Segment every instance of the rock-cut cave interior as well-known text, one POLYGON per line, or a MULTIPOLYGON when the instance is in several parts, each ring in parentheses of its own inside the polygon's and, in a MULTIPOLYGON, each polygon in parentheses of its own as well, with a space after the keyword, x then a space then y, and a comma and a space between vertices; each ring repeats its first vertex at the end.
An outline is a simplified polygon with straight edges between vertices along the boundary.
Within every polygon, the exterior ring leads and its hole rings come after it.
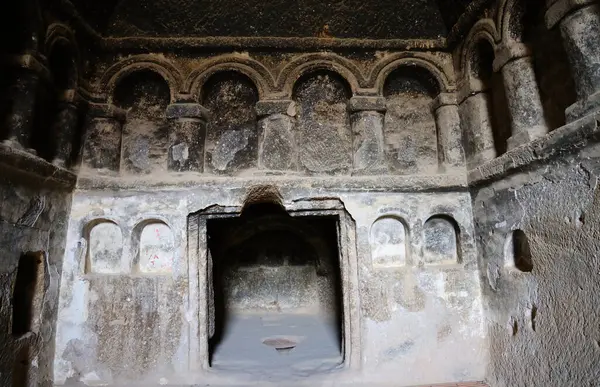
POLYGON ((0 3, 0 338, 0 387, 111 386, 412 387, 599 387, 600 375, 600 0, 245 0, 5 0, 0 3))

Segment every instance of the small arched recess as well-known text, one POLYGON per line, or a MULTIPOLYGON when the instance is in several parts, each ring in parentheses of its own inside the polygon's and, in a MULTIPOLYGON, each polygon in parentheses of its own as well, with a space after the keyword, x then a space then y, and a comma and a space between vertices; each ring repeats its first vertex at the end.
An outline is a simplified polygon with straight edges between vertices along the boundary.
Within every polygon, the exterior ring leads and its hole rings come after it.
POLYGON ((133 265, 133 271, 140 273, 170 273, 173 269, 175 258, 175 241, 173 233, 170 227, 164 221, 153 219, 141 222, 134 228, 132 245, 135 253, 133 265))
POLYGON ((121 229, 118 224, 110 220, 104 219, 100 219, 91 221, 85 228, 85 238, 88 243, 88 248, 85 263, 85 274, 116 274, 124 272, 122 262, 124 241, 121 229))
POLYGON ((528 237, 522 230, 518 229, 510 233, 507 238, 505 244, 504 249, 505 267, 517 269, 522 272, 531 272, 533 269, 533 261, 528 237))
POLYGON ((396 216, 392 215, 387 215, 377 219, 371 227, 370 236, 371 258, 375 267, 398 267, 406 265, 409 255, 409 237, 408 228, 403 220, 396 216))
POLYGON ((423 229, 424 248, 423 249, 423 260, 426 265, 445 264, 453 264, 461 262, 460 251, 460 241, 459 237, 460 231, 458 225, 454 219, 445 215, 436 215, 429 218, 425 223, 423 229))

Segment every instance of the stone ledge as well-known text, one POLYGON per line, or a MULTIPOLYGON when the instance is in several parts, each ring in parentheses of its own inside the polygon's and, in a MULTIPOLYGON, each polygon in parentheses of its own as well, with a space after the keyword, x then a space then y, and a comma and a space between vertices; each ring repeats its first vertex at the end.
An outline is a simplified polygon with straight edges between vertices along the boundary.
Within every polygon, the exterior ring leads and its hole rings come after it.
POLYGON ((199 104, 195 103, 175 103, 169 105, 166 110, 165 114, 168 119, 191 118, 204 120, 210 116, 210 112, 206 108, 199 104))
POLYGON ((255 106, 255 110, 258 116, 262 117, 275 114, 286 114, 290 116, 295 116, 296 112, 295 102, 291 100, 283 99, 278 100, 261 100, 257 102, 255 106))
POLYGON ((448 175, 417 175, 375 176, 243 176, 212 176, 194 172, 178 173, 171 173, 158 176, 154 174, 147 177, 115 177, 94 175, 87 171, 81 171, 76 188, 83 190, 101 190, 105 189, 120 190, 153 188, 176 189, 202 187, 208 189, 221 189, 225 186, 229 189, 242 188, 258 185, 275 185, 282 189, 291 188, 298 188, 328 190, 346 192, 437 192, 467 191, 468 187, 466 176, 462 174, 448 175))
POLYGON ((420 386, 414 386, 417 387, 488 387, 487 383, 481 382, 452 382, 454 383, 433 384, 424 385, 420 386))
POLYGON ((588 143, 600 141, 600 114, 592 114, 557 129, 543 137, 509 151, 501 156, 482 165, 468 172, 468 178, 469 186, 477 186, 489 181, 498 180, 507 175, 565 155, 573 153, 585 147, 588 143))
POLYGON ((77 178, 73 172, 56 166, 39 157, 32 154, 26 151, 13 148, 5 144, 0 143, 0 174, 5 178, 14 183, 27 183, 41 187, 49 187, 60 188, 70 190, 75 187, 77 178))

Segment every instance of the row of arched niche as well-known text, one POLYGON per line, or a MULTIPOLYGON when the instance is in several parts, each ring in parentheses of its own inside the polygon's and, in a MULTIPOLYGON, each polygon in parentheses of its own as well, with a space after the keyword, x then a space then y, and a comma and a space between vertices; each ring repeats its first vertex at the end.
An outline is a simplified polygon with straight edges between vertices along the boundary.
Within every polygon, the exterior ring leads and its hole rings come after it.
POLYGON ((373 224, 370 231, 371 256, 374 267, 400 267, 404 266, 456 264, 461 263, 460 244, 460 230, 458 225, 452 217, 445 215, 436 215, 429 218, 424 224, 422 230, 422 249, 420 253, 411 243, 411 233, 406 222, 401 218, 395 215, 386 215, 377 219, 373 224))
MULTIPOLYGON (((162 220, 146 220, 139 223, 129 232, 112 220, 98 219, 89 223, 84 229, 84 237, 87 243, 84 268, 85 274, 170 273, 173 269, 176 257, 176 242, 171 228, 162 220)), ((374 267, 398 267, 417 263, 415 255, 411 248, 411 240, 409 230, 405 222, 397 216, 387 215, 376 220, 371 227, 370 236, 371 256, 374 267)), ((459 227, 451 217, 440 215, 429 218, 423 225, 423 252, 420 261, 427 265, 460 263, 459 227)))
MULTIPOLYGON (((352 95, 352 89, 346 79, 334 71, 322 69, 304 74, 294 84, 292 95, 293 105, 286 113, 293 117, 294 150, 298 159, 296 169, 313 174, 343 174, 351 171, 353 160, 353 131, 348 103, 352 95)), ((440 93, 439 81, 425 68, 407 64, 390 73, 383 87, 383 93, 387 100, 383 131, 386 171, 399 174, 438 173, 438 146, 435 117, 431 109, 432 102, 440 93)), ((206 129, 204 171, 211 173, 227 173, 258 168, 260 132, 255 106, 259 100, 259 90, 250 78, 239 72, 229 70, 215 73, 204 82, 197 102, 208 110, 209 116, 206 129)), ((168 124, 165 112, 172 99, 168 82, 159 74, 150 69, 142 69, 126 75, 115 84, 111 103, 128 111, 122 134, 123 150, 121 168, 130 173, 145 173, 166 168, 169 147, 168 124), (136 155, 148 149, 143 163, 136 155)))
MULTIPOLYGON (((548 8, 545 0, 503 0, 498 2, 495 19, 488 15, 477 22, 471 29, 466 37, 460 52, 460 78, 464 84, 459 91, 459 101, 462 105, 461 118, 465 152, 469 168, 473 168, 510 150, 509 138, 514 134, 511 100, 518 100, 515 96, 507 94, 506 81, 503 74, 506 64, 502 64, 502 50, 511 49, 529 51, 524 56, 530 60, 534 79, 528 84, 519 85, 523 88, 535 88, 535 92, 541 103, 543 116, 539 123, 549 132, 563 126, 567 123, 566 111, 577 99, 574 76, 563 42, 559 27, 549 30, 546 26, 545 16, 548 8), (467 107, 469 98, 481 96, 484 103, 473 103, 469 112, 467 107), (481 139, 491 137, 491 144, 481 145, 481 139), (487 154, 483 159, 479 158, 482 147, 490 148, 484 150, 487 154)), ((510 54, 517 55, 514 59, 519 60, 518 54, 510 54)))
POLYGON ((87 250, 85 255, 84 274, 109 274, 144 273, 153 274, 168 273, 172 272, 176 258, 175 238, 170 227, 164 222, 160 220, 145 220, 137 224, 131 231, 123 230, 121 226, 112 220, 104 219, 98 219, 90 222, 84 229, 84 237, 87 243, 87 250))

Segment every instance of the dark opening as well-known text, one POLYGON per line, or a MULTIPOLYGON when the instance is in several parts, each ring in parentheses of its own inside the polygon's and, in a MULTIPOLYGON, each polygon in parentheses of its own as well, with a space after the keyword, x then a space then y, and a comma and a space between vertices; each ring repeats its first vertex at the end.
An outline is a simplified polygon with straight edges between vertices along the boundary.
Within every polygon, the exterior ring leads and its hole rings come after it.
POLYGON ((513 239, 513 247, 514 261, 515 267, 519 270, 523 272, 531 272, 533 268, 533 265, 530 248, 527 236, 525 234, 522 230, 515 230, 512 237, 513 239))
POLYGON ((280 206, 261 203, 245 207, 241 217, 209 219, 207 225, 209 254, 212 260, 212 285, 209 290, 209 354, 211 367, 229 371, 275 375, 311 374, 337 368, 343 361, 342 297, 337 229, 339 220, 337 216, 291 216, 280 206))
POLYGON ((19 260, 16 280, 14 288, 12 304, 13 308, 12 325, 12 334, 16 336, 21 336, 31 331, 34 313, 34 307, 38 282, 43 270, 43 255, 39 252, 28 252, 23 254, 19 260))

